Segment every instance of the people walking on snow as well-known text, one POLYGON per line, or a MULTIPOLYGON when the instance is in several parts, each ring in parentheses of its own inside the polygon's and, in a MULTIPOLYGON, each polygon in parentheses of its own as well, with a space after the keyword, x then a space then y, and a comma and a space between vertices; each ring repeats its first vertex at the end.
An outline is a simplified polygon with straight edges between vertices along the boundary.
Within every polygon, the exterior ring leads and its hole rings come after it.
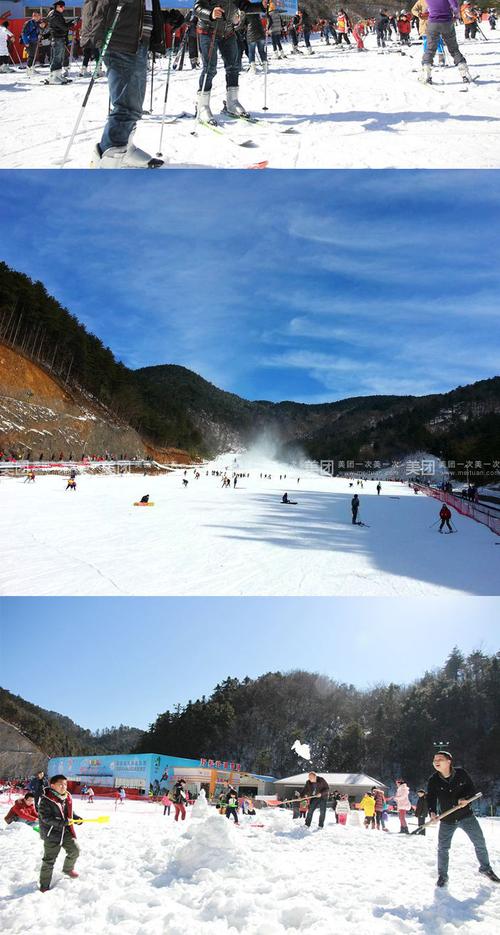
POLYGON ((450 533, 454 531, 453 530, 450 524, 451 516, 451 512, 449 508, 446 504, 443 504, 440 511, 439 515, 441 520, 440 526, 438 532, 442 533, 444 525, 446 525, 450 533))
POLYGON ((457 0, 426 0, 429 13, 426 33, 427 41, 422 60, 422 71, 421 80, 425 83, 432 83, 432 66, 439 42, 439 37, 441 36, 455 64, 458 68, 464 82, 470 82, 471 78, 465 58, 459 49, 453 20, 458 17, 459 13, 457 0))
POLYGON ((359 509, 360 503, 359 498, 357 494, 355 494, 352 499, 351 502, 352 520, 352 524, 357 524, 357 520, 359 509))
POLYGON ((448 881, 449 855, 452 840, 457 828, 461 828, 473 844, 479 865, 479 872, 495 883, 500 883, 500 879, 492 869, 486 844, 481 827, 469 804, 465 804, 475 793, 475 787, 469 774, 462 768, 453 766, 453 758, 449 751, 437 751, 433 759, 434 771, 428 782, 427 791, 427 801, 430 815, 433 822, 439 822, 438 853, 438 874, 437 887, 445 887, 448 881), (464 806, 452 814, 439 820, 437 811, 443 812, 458 805, 464 806))
POLYGON ((44 844, 44 852, 41 866, 39 887, 41 891, 45 892, 50 889, 54 865, 61 848, 65 850, 66 855, 62 870, 65 875, 72 878, 79 877, 74 868, 79 852, 74 823, 82 820, 73 811, 72 797, 67 789, 67 778, 61 773, 50 778, 50 785, 40 799, 38 813, 41 838, 44 844))
POLYGON ((248 0, 224 0, 225 6, 221 5, 222 0, 196 0, 194 11, 198 18, 197 31, 203 66, 200 73, 197 110, 198 121, 209 123, 217 123, 210 107, 210 99, 213 79, 217 70, 217 57, 219 51, 223 60, 226 76, 226 109, 229 114, 239 117, 247 113, 238 98, 239 80, 239 64, 238 43, 234 32, 239 21, 239 11, 245 12, 246 16, 260 16, 266 12, 267 0, 260 3, 253 3, 248 0))
POLYGON ((407 813, 411 808, 411 803, 409 797, 409 788, 403 778, 396 779, 396 793, 394 797, 397 807, 400 824, 400 833, 409 834, 406 818, 407 813))
MULTIPOLYGON (((141 119, 146 88, 148 55, 150 50, 155 53, 163 53, 165 49, 165 23, 177 28, 184 22, 184 16, 177 10, 161 10, 160 0, 129 0, 123 7, 110 39, 104 60, 106 66, 111 109, 100 142, 94 146, 91 164, 93 168, 160 168, 163 162, 135 146, 134 139, 137 123, 141 119)), ((116 3, 112 0, 84 0, 82 11, 82 27, 80 41, 83 46, 102 47, 116 10, 116 3)))
POLYGON ((307 827, 310 827, 315 810, 319 807, 319 828, 323 828, 325 820, 329 789, 329 785, 323 777, 319 776, 312 770, 308 775, 308 779, 304 787, 301 792, 301 795, 309 799, 309 804, 305 823, 307 827))

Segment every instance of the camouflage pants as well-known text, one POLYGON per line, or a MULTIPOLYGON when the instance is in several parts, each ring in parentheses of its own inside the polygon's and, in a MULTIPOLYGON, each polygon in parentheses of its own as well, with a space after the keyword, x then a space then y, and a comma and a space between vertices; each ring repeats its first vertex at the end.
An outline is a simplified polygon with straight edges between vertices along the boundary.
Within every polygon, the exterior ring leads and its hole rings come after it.
POLYGON ((44 852, 40 875, 40 887, 44 889, 48 888, 51 882, 54 864, 62 848, 66 851, 66 857, 63 866, 63 872, 67 872, 73 869, 79 854, 79 847, 69 830, 65 830, 62 845, 58 841, 44 840, 44 852))

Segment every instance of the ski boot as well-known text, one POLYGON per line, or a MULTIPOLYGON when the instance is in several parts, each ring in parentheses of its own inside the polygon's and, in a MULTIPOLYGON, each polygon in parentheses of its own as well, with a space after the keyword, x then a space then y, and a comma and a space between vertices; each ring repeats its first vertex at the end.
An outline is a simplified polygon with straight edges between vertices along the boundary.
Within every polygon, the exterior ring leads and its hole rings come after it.
POLYGON ((432 65, 428 64, 422 65, 422 71, 419 79, 422 83, 427 84, 432 84, 432 65))
POLYGON ((315 54, 311 47, 307 47, 306 49, 306 53, 309 55, 311 55, 315 54))
POLYGON ((458 65, 458 69, 462 77, 462 81, 465 83, 471 83, 472 79, 466 62, 463 62, 458 65))
POLYGON ((122 147, 112 147, 102 152, 98 143, 94 148, 91 164, 91 168, 114 169, 124 169, 145 168, 150 169, 161 168, 164 164, 163 160, 153 157, 149 154, 135 146, 133 142, 133 134, 130 135, 127 145, 122 147))
POLYGON ((199 90, 196 109, 197 119, 203 123, 208 123, 216 126, 217 122, 210 108, 210 98, 211 92, 207 91, 203 92, 199 90))
POLYGON ((439 53, 438 56, 438 63, 439 67, 446 67, 445 53, 439 53))
POLYGON ((256 66, 255 62, 249 64, 248 71, 249 73, 255 75, 256 73, 256 66))
POLYGON ((80 77, 88 77, 89 73, 89 67, 88 65, 84 66, 82 64, 79 74, 80 77))
POLYGON ((0 72, 3 73, 14 73, 15 69, 9 66, 11 65, 8 64, 4 64, 0 66, 0 72))
POLYGON ((47 83, 51 85, 64 85, 72 82, 71 80, 63 76, 62 70, 58 70, 50 73, 49 78, 47 83))
POLYGON ((441 888, 446 886, 448 882, 448 879, 446 875, 442 874, 440 874, 436 882, 436 886, 441 888))
POLYGON ((238 87, 227 88, 226 111, 230 115, 238 117, 243 116, 249 116, 247 112, 238 99, 238 87))

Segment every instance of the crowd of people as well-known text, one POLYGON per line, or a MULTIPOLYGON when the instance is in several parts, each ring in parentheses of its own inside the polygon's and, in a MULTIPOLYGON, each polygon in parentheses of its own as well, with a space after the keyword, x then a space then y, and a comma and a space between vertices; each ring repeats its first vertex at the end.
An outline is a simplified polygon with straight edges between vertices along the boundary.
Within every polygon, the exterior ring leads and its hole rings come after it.
MULTIPOLYGON (((244 67, 254 73, 259 65, 267 73, 270 44, 276 59, 304 54, 314 55, 310 36, 316 32, 325 45, 348 49, 353 43, 358 52, 365 51, 364 37, 373 34, 380 51, 386 50, 388 43, 397 42, 399 47, 411 44, 412 28, 416 31, 416 40, 423 42, 422 81, 431 82, 434 59, 437 53, 439 64, 445 64, 445 45, 465 82, 471 79, 465 58, 458 48, 455 23, 460 20, 464 26, 466 40, 476 40, 481 34, 482 11, 471 3, 458 4, 458 0, 416 0, 415 4, 398 12, 383 8, 373 17, 356 17, 341 7, 328 18, 315 20, 304 3, 294 16, 284 16, 271 0, 254 3, 246 0, 198 0, 186 15, 177 10, 161 10, 159 0, 129 0, 115 16, 112 0, 96 4, 93 0, 84 0, 81 19, 71 20, 65 14, 65 0, 58 0, 44 19, 36 10, 24 25, 20 39, 23 52, 20 56, 7 20, 0 27, 0 70, 7 71, 24 68, 30 78, 51 54, 47 84, 63 85, 71 81, 68 68, 73 62, 80 61, 80 76, 88 75, 91 61, 94 79, 100 76, 105 65, 109 90, 110 108, 101 139, 94 147, 91 165, 102 168, 159 168, 164 161, 141 150, 134 143, 135 130, 143 112, 148 68, 157 56, 167 55, 170 67, 173 53, 177 52, 173 68, 181 68, 187 51, 192 69, 200 69, 196 107, 197 119, 203 123, 217 123, 209 103, 219 55, 223 61, 226 83, 226 112, 233 117, 249 116, 239 99, 239 75, 244 67)), ((490 29, 496 27, 496 13, 492 10, 487 12, 490 29)))

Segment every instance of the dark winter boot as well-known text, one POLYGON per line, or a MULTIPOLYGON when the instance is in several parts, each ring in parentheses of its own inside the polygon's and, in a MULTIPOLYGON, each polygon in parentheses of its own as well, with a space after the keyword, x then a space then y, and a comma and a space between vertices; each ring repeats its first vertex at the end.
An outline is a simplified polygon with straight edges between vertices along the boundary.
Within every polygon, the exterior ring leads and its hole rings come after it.
POLYGON ((446 886, 448 882, 448 878, 444 874, 440 874, 436 883, 436 886, 441 888, 446 886))
POLYGON ((500 883, 500 879, 496 874, 491 867, 490 868, 484 869, 480 869, 479 872, 490 879, 493 882, 500 883))

